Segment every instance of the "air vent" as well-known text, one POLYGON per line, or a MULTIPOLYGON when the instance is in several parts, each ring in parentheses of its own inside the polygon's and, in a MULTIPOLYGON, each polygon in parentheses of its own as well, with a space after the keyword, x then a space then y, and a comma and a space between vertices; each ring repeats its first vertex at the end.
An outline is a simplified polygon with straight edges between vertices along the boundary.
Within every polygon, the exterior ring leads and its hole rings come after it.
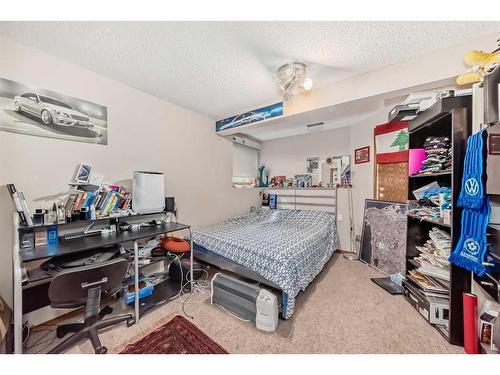
POLYGON ((317 122, 319 123, 314 123, 306 125, 307 128, 309 129, 321 126, 325 125, 324 124, 324 122, 317 122))

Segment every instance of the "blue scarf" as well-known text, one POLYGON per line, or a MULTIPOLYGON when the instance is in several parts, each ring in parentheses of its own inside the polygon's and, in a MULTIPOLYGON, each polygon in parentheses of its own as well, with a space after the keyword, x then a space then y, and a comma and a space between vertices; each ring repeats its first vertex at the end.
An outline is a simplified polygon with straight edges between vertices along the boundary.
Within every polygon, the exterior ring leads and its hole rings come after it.
POLYGON ((486 197, 483 206, 478 210, 465 208, 462 213, 461 225, 462 225, 460 238, 455 249, 449 258, 450 262, 477 274, 478 276, 482 276, 486 272, 486 268, 483 264, 485 260, 487 249, 487 244, 486 231, 488 226, 490 215, 489 197, 486 197))
POLYGON ((467 147, 464 165, 464 171, 460 195, 457 204, 460 207, 475 209, 479 209, 484 205, 485 197, 485 190, 483 184, 483 168, 484 162, 483 158, 484 148, 484 128, 482 130, 470 136, 467 141, 467 147))
POLYGON ((487 242, 486 233, 489 222, 490 214, 490 208, 489 199, 485 194, 485 190, 483 184, 483 169, 484 162, 483 158, 484 148, 484 129, 469 137, 467 141, 467 147, 464 165, 464 171, 460 195, 457 204, 459 207, 463 207, 461 223, 461 234, 458 242, 453 252, 449 257, 449 261, 454 264, 482 276, 486 271, 484 264, 487 251, 487 242))

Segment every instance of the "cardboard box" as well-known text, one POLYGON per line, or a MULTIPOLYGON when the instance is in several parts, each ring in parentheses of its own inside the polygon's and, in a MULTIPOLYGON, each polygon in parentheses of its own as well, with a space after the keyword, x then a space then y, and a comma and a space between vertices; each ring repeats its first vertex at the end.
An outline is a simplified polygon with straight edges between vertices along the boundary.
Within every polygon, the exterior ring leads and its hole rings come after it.
POLYGON ((5 336, 10 325, 12 312, 6 302, 0 297, 0 342, 4 341, 5 336))

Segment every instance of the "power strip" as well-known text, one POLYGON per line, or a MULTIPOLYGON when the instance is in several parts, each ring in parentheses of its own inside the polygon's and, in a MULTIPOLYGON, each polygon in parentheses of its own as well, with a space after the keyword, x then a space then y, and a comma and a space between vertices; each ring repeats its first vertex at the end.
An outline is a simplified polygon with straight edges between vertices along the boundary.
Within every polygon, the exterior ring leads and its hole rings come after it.
POLYGON ((95 230, 93 231, 87 231, 89 232, 84 231, 67 233, 68 234, 63 235, 63 238, 66 240, 83 237, 95 235, 100 234, 103 232, 100 230, 95 230))

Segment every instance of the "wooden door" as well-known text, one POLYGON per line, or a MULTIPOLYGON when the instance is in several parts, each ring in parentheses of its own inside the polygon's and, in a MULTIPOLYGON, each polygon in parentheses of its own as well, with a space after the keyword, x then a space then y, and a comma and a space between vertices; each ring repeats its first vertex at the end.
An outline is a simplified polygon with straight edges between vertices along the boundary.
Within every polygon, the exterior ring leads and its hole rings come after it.
POLYGON ((408 192, 408 165, 405 161, 404 163, 380 164, 376 164, 376 186, 375 193, 376 199, 397 202, 404 202, 407 200, 408 192))

